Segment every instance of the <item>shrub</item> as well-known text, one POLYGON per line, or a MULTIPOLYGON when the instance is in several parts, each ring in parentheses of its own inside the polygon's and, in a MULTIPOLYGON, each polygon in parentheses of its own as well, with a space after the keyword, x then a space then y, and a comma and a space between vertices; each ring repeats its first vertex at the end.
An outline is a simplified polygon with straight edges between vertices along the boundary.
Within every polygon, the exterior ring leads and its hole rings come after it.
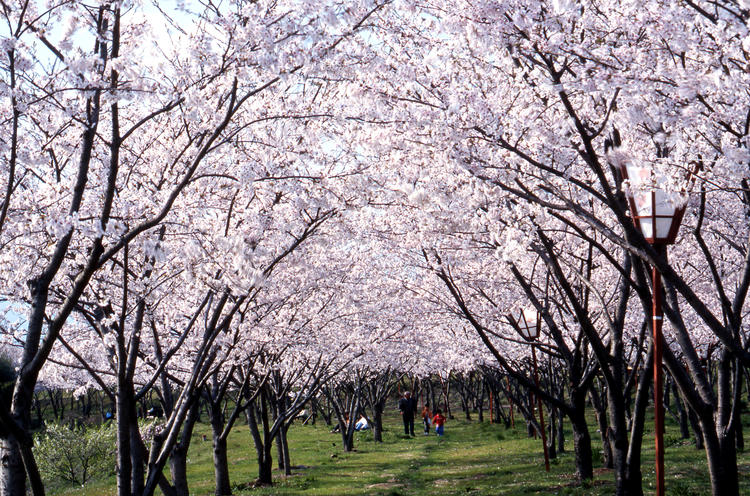
POLYGON ((72 483, 82 486, 91 479, 113 472, 115 465, 116 438, 114 426, 110 424, 103 424, 99 426, 70 428, 66 426, 55 424, 49 424, 45 433, 38 436, 34 442, 34 452, 42 477, 50 481, 63 481, 72 483))

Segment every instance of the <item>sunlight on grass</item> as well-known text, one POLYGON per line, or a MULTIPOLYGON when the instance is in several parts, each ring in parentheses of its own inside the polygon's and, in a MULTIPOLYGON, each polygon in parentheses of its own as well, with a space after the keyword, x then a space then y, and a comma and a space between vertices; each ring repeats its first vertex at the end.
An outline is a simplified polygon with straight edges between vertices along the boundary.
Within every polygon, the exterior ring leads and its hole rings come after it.
MULTIPOLYGON (((247 427, 240 425, 233 430, 229 440, 231 479, 237 496, 305 495, 336 496, 362 495, 375 496, 421 496, 466 494, 475 495, 518 495, 547 494, 576 495, 610 495, 614 489, 612 471, 596 467, 595 481, 581 484, 574 475, 574 460, 569 432, 566 438, 566 451, 553 461, 550 473, 544 472, 541 441, 526 437, 523 429, 506 429, 502 426, 455 419, 446 423, 446 436, 440 440, 435 435, 404 438, 400 433, 399 418, 387 417, 383 443, 373 443, 370 432, 356 433, 355 452, 342 452, 340 435, 330 433, 330 428, 322 423, 312 426, 292 426, 289 436, 293 475, 285 478, 277 469, 274 476, 275 486, 268 488, 251 488, 257 473, 255 453, 247 427)), ((678 439, 676 426, 667 424, 667 437, 670 441, 666 452, 667 494, 691 495, 708 494, 710 489, 704 452, 695 449, 690 441, 678 439)), ((191 445, 188 473, 191 494, 202 495, 213 494, 214 484, 209 426, 199 424, 196 429, 191 445), (202 434, 208 434, 208 441, 202 441, 202 434)), ((109 496, 115 493, 115 480, 111 478, 90 484, 84 488, 68 488, 49 491, 54 495, 109 496)), ((653 440, 649 431, 643 445, 644 492, 653 489, 653 440)), ((750 495, 750 483, 745 475, 750 473, 750 456, 740 454, 741 493, 750 495)), ((594 439, 595 458, 600 447, 594 439)))

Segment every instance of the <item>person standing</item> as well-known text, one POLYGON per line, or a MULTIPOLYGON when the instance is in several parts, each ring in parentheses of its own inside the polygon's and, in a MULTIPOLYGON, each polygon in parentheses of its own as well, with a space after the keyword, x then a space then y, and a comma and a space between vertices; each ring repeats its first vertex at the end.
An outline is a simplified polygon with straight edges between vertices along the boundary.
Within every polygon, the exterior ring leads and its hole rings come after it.
POLYGON ((408 435, 414 436, 414 417, 417 410, 417 404, 414 398, 412 398, 410 392, 406 391, 398 403, 398 408, 401 414, 404 425, 405 435, 410 436, 408 435))
POLYGON ((429 407, 429 403, 426 403, 423 408, 421 413, 422 417, 423 424, 424 430, 424 435, 429 435, 429 431, 431 422, 432 415, 431 411, 429 407))
POLYGON ((436 409, 435 414, 433 418, 433 422, 435 426, 436 435, 440 437, 444 434, 444 425, 446 418, 442 413, 440 409, 436 409))

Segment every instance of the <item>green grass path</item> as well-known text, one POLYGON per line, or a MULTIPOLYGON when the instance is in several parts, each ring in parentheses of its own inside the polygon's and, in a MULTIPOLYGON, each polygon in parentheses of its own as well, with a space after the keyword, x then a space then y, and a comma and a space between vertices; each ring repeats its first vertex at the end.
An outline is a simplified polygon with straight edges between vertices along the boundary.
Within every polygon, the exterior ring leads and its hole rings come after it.
MULTIPOLYGON (((587 495, 608 495, 613 493, 612 473, 595 460, 595 481, 582 485, 575 479, 571 437, 567 432, 565 452, 552 461, 550 473, 545 473, 540 440, 526 437, 522 427, 506 430, 503 426, 456 419, 447 421, 445 438, 439 439, 432 433, 425 437, 419 431, 415 438, 403 437, 399 417, 387 416, 383 443, 374 443, 370 431, 355 434, 355 452, 342 452, 340 435, 329 431, 329 427, 320 422, 313 426, 294 425, 290 431, 290 451, 294 468, 292 476, 286 477, 279 470, 274 471, 275 486, 265 488, 251 488, 257 473, 254 450, 247 426, 237 425, 229 439, 230 476, 237 496, 299 495, 304 496, 359 496, 522 495, 536 494, 587 495)), ((691 442, 679 440, 675 426, 667 424, 666 472, 667 494, 677 496, 705 495, 710 492, 704 452, 695 449, 691 442)), ((213 495, 213 472, 209 427, 201 423, 196 430, 189 455, 189 482, 192 495, 213 495), (208 441, 202 441, 202 434, 208 434, 208 441)), ((114 477, 81 488, 62 488, 49 493, 82 496, 109 496, 115 493, 114 477)), ((643 462, 644 492, 651 493, 653 486, 653 442, 649 432, 644 442, 643 462)), ((750 454, 740 454, 741 493, 750 495, 750 454)), ((601 445, 596 432, 592 426, 593 447, 597 457, 601 445)))

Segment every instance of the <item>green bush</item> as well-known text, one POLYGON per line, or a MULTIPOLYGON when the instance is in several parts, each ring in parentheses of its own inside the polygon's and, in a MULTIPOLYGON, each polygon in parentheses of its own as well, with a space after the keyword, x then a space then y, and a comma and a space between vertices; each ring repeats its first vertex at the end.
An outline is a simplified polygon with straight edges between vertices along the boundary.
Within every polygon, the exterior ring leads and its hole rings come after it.
POLYGON ((42 476, 45 480, 58 482, 62 481, 76 484, 82 486, 92 479, 113 472, 115 465, 116 439, 114 426, 110 424, 103 424, 99 426, 71 428, 62 425, 52 424, 47 426, 46 432, 35 438, 34 445, 34 453, 42 476))

